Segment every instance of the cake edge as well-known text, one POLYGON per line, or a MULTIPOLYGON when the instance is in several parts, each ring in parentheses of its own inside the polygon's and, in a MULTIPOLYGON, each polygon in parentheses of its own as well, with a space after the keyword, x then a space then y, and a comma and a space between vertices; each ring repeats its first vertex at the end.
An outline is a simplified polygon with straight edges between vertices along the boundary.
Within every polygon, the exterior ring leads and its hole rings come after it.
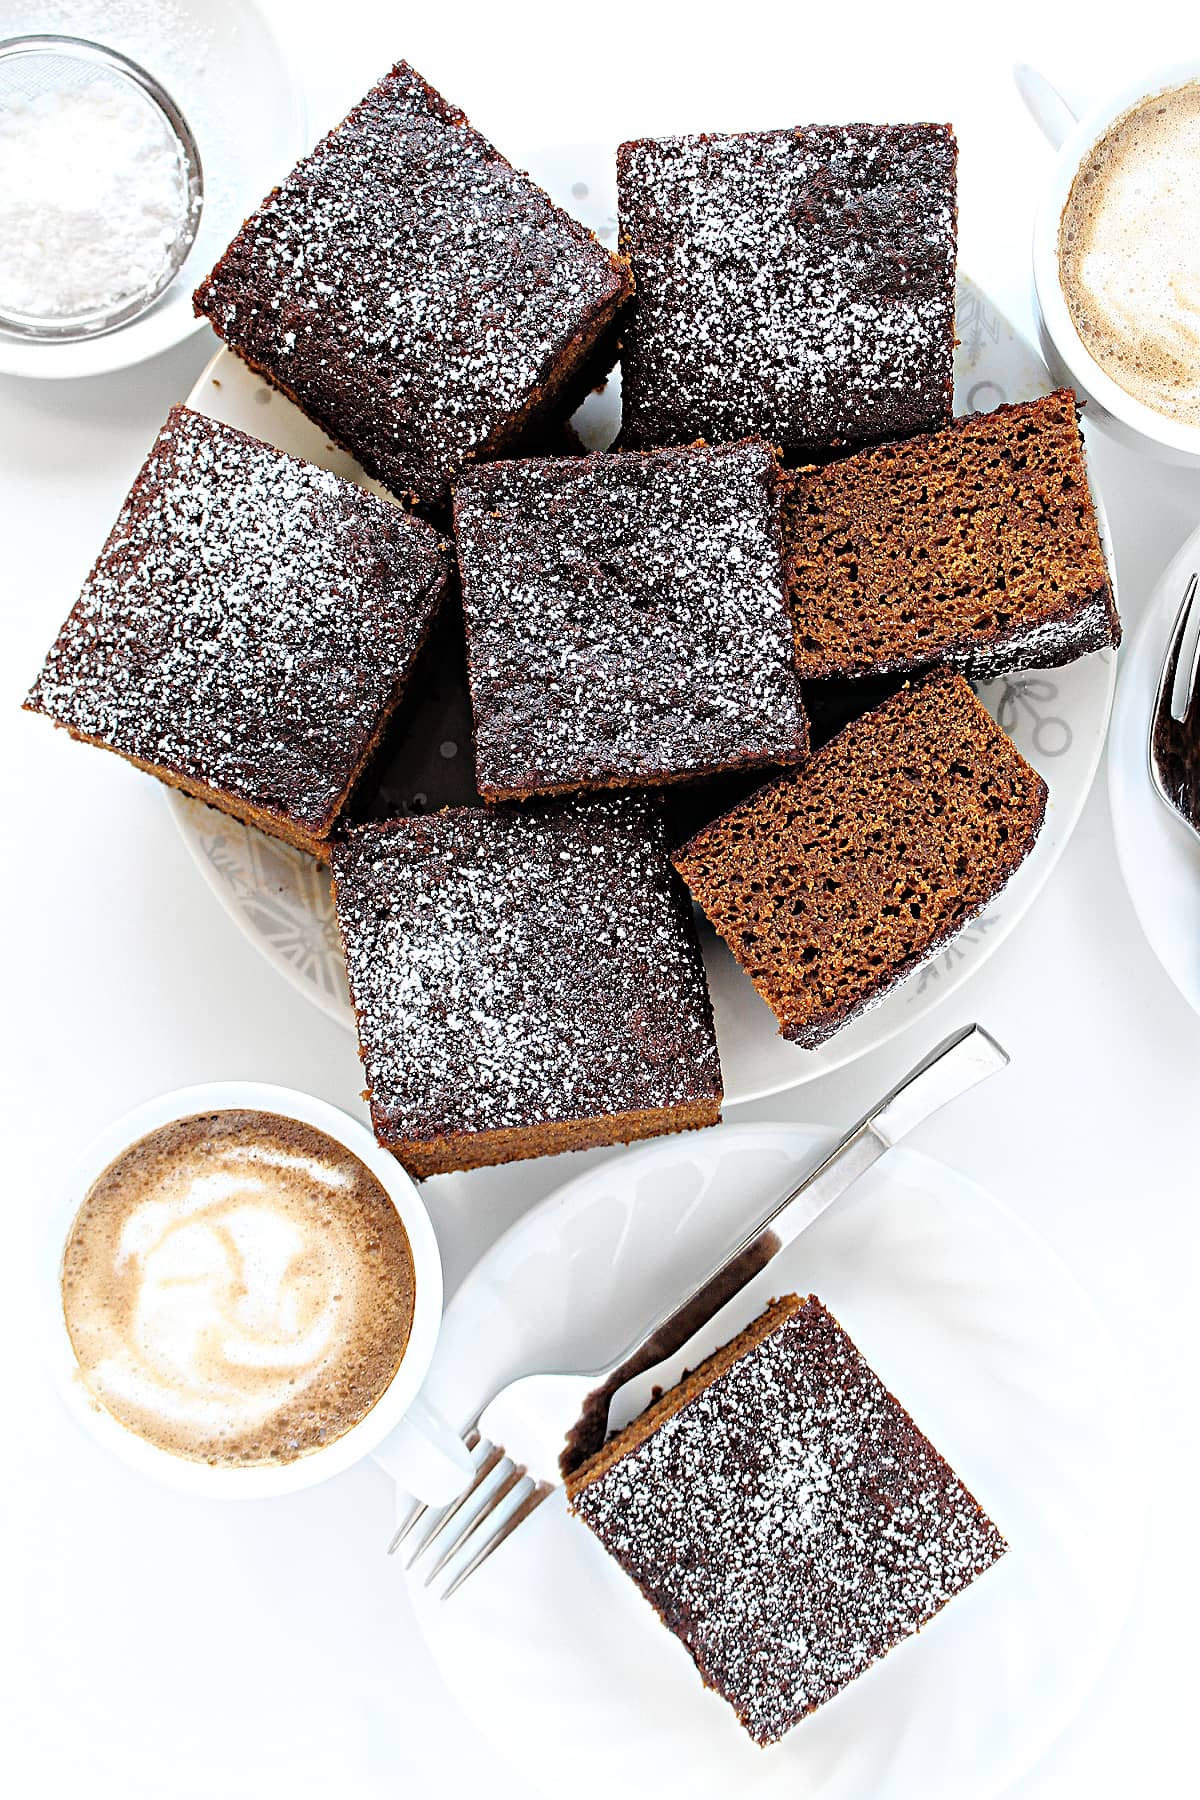
MULTIPOLYGON (((1048 784, 971 692, 975 704, 997 731, 1001 732, 1022 769, 1031 777, 1031 794, 1036 798, 1036 814, 1021 846, 1010 849, 1010 859, 999 882, 962 917, 921 950, 885 972, 875 984, 844 1005, 816 1014, 804 1021, 789 1020, 781 1015, 761 983, 747 970, 737 949, 703 907, 688 877, 689 854, 711 828, 753 806, 760 795, 777 784, 769 782, 705 826, 670 853, 672 861, 697 906, 731 954, 741 972, 776 1018, 779 1035, 803 1050, 815 1050, 845 1026, 874 1007, 936 957, 998 899, 1032 851, 1044 825, 1049 798, 1048 784)), ((943 672, 940 665, 919 674, 880 706, 850 722, 811 755, 818 756, 847 732, 851 732, 912 689, 937 682, 943 672)), ((779 781, 795 778, 786 772, 779 781)), ((803 773, 803 760, 796 773, 803 773)))

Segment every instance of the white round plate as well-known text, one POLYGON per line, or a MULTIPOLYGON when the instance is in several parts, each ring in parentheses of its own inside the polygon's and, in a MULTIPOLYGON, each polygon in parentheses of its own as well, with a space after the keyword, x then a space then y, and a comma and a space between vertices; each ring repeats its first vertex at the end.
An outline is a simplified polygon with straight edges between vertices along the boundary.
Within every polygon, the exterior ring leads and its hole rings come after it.
MULTIPOLYGON (((1046 820, 1036 846, 995 904, 914 977, 816 1051, 802 1050, 779 1037, 774 1018, 711 929, 703 927, 704 952, 729 1105, 770 1094, 818 1077, 865 1054, 921 1018, 979 968, 1028 910, 1063 851, 1090 789, 1103 745, 1115 679, 1115 655, 1100 651, 1064 669, 1002 678, 979 689, 983 701, 1050 786, 1046 820)), ((327 877, 309 858, 173 790, 165 791, 198 866, 229 913, 282 973, 348 1030, 354 1025, 327 877)), ((974 284, 963 278, 958 295, 955 406, 958 412, 977 411, 1050 391, 1043 361, 974 284)), ((220 352, 187 400, 194 409, 381 492, 299 412, 228 351, 220 352)), ((610 243, 616 232, 610 153, 572 153, 572 161, 535 160, 532 172, 555 197, 610 243)), ((583 432, 590 441, 604 441, 616 420, 613 383, 583 432)), ((1097 500, 1106 552, 1107 528, 1097 500)), ((466 752, 451 742, 447 754, 466 752)))
POLYGON ((0 0, 0 38, 35 32, 89 37, 134 59, 157 78, 182 110, 196 138, 204 173, 204 204, 197 238, 181 270, 158 301, 142 316, 106 335, 76 343, 31 342, 0 332, 0 373, 46 378, 72 378, 112 372, 164 351, 207 323, 194 317, 191 293, 217 260, 243 221, 306 149, 303 109, 282 51, 252 0, 0 0))
POLYGON ((1109 792, 1116 847, 1124 880, 1144 933, 1164 969, 1190 1005, 1200 1014, 1200 841, 1164 805, 1152 786, 1148 763, 1148 737, 1159 677, 1188 576, 1200 566, 1200 529, 1188 539, 1161 575, 1139 628, 1124 653, 1109 742, 1109 792))
MULTIPOLYGON (((816 1292, 1007 1536, 1009 1554, 933 1621, 767 1752, 753 1746, 724 1703, 703 1688, 686 1653, 556 1492, 448 1602, 407 1577, 418 1623, 446 1682, 479 1727, 536 1792, 611 1800, 615 1776, 604 1745, 638 1773, 638 1791, 716 1800, 745 1795, 793 1800, 992 1800, 1046 1752, 1096 1680, 1128 1610, 1139 1553, 1144 1509, 1135 1418, 1120 1359, 1097 1311, 1047 1245, 982 1189, 922 1155, 894 1150, 746 1289, 745 1321, 782 1291, 816 1292)), ((545 1199, 494 1244, 452 1299, 424 1394, 446 1418, 467 1418, 496 1384, 518 1373, 597 1362, 646 1325, 666 1295, 682 1293, 830 1144, 829 1134, 811 1127, 742 1125, 660 1142, 614 1159, 545 1199)))

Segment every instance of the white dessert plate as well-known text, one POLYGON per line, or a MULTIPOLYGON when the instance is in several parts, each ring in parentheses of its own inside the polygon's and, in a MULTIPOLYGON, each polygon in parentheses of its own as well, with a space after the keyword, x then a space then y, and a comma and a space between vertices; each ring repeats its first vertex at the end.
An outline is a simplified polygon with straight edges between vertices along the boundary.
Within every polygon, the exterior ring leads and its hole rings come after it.
MULTIPOLYGON (((781 1091, 827 1073, 874 1049, 920 1019, 963 984, 1009 934, 1033 902, 1065 847, 1091 787, 1103 744, 1115 680, 1115 655, 1100 651, 1064 669, 1002 678, 979 689, 983 701, 1048 783, 1050 794, 1045 824, 1034 850, 995 903, 939 956, 817 1051, 804 1051, 780 1038, 772 1015, 712 930, 703 927, 704 951, 729 1104, 781 1091)), ((171 789, 165 792, 201 872, 238 925, 293 984, 350 1030, 353 1020, 327 876, 309 857, 171 789)), ((958 295, 955 406, 957 412, 976 411, 1049 392, 1050 382, 1040 357, 973 283, 963 279, 958 295)), ((274 391, 227 350, 219 353, 189 396, 189 406, 381 492, 346 454, 335 449, 287 398, 274 391)), ((610 154, 600 150, 533 161, 532 174, 607 242, 616 237, 610 154)), ((583 429, 590 441, 606 442, 616 418, 612 385, 583 429)), ((469 746, 449 741, 440 746, 446 757, 470 753, 469 746)), ((1102 510, 1096 502, 1107 551, 1108 537, 1102 510)))
MULTIPOLYGON (((623 1770, 637 1770, 637 1790, 709 1800, 743 1795, 833 1800, 992 1800, 1041 1757, 1094 1685, 1126 1616, 1139 1558, 1144 1510, 1136 1416, 1116 1346, 1095 1308, 1048 1246, 987 1192, 929 1158, 896 1149, 765 1271, 745 1293, 744 1323, 776 1293, 815 1291, 1005 1533, 1009 1554, 924 1628, 767 1752, 746 1740, 727 1705, 703 1688, 687 1654, 582 1524, 568 1516, 561 1491, 548 1500, 448 1602, 406 1577, 417 1621, 448 1686, 491 1742, 536 1792, 609 1800, 623 1770)), ((466 1418, 494 1384, 531 1369, 588 1366, 642 1328, 666 1295, 682 1293, 830 1143, 830 1133, 805 1126, 739 1125, 659 1142, 614 1159, 546 1198, 490 1248, 452 1299, 424 1393, 445 1417, 466 1418)))
POLYGON ((1110 803, 1116 848, 1124 880, 1143 931, 1162 966, 1188 1003, 1200 1014, 1200 841, 1167 809, 1153 789, 1149 771, 1147 745, 1158 680, 1188 575, 1200 562, 1200 528, 1173 557, 1157 583, 1146 612, 1122 657, 1122 671, 1113 713, 1108 760, 1110 803))
POLYGON ((113 372, 166 350, 208 322, 194 318, 191 295, 242 223, 307 147, 303 108, 283 51, 252 0, 0 0, 0 39, 32 32, 88 37, 131 58, 155 76, 181 109, 195 136, 203 168, 204 202, 196 241, 176 277, 154 306, 122 328, 83 342, 28 341, 0 331, 0 373, 39 378, 73 378, 113 372))

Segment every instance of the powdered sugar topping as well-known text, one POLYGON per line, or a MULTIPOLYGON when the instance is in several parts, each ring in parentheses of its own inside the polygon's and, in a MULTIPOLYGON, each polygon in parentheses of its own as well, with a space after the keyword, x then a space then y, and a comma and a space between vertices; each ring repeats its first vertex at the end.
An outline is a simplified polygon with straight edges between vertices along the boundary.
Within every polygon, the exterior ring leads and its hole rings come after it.
POLYGON ((754 1739, 770 1743, 925 1622, 1005 1550, 1000 1534, 819 1302, 811 1298, 575 1497, 573 1505, 685 1643, 705 1679, 728 1699, 754 1739))
POLYGON ((375 1121, 387 1141, 516 1127, 664 1106, 720 1092, 720 1072, 702 967, 688 908, 667 861, 661 820, 647 803, 609 799, 537 812, 461 810, 350 830, 334 854, 337 904, 375 1121))
POLYGON ((783 583, 780 508, 775 456, 764 442, 481 466, 456 488, 455 507, 481 792, 502 795, 608 783, 635 784, 732 767, 797 760, 807 740, 783 583))
POLYGON ((625 442, 633 446, 760 433, 789 449, 862 441, 934 427, 950 416, 956 240, 955 143, 949 127, 851 125, 720 136, 676 137, 623 144, 618 161, 622 247, 633 261, 637 292, 622 354, 625 442))
POLYGON ((433 529, 324 470, 283 456, 239 432, 179 407, 164 425, 110 536, 30 695, 29 704, 74 731, 119 752, 320 830, 328 824, 410 665, 441 594, 444 566, 433 529))

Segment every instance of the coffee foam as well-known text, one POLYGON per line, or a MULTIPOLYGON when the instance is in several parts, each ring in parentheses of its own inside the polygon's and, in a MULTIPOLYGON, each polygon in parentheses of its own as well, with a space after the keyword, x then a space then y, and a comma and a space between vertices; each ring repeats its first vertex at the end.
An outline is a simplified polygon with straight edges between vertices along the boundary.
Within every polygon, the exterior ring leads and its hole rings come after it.
POLYGON ((1059 266, 1064 295, 1076 329, 1090 354, 1121 387, 1146 406, 1179 422, 1200 426, 1200 83, 1193 82, 1144 100, 1113 123, 1080 165, 1059 226, 1059 266))
POLYGON ((341 1436, 371 1408, 398 1368, 412 1324, 413 1266, 405 1229, 381 1184, 351 1153, 315 1129, 267 1114, 233 1111, 176 1122, 132 1146, 95 1182, 72 1227, 63 1262, 64 1313, 83 1379, 102 1406, 140 1435, 174 1453, 228 1465, 289 1461, 341 1436))

